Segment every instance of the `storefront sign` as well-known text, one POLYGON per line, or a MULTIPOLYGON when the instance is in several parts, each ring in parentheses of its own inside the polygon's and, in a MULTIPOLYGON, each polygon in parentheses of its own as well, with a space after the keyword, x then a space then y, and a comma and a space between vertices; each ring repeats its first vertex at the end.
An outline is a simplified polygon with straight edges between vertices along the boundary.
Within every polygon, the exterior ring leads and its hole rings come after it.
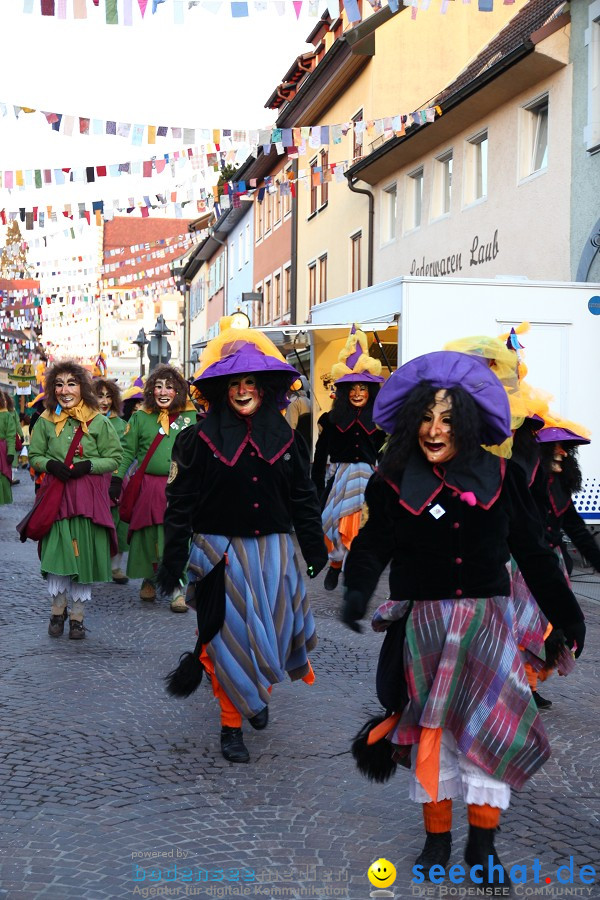
MULTIPOLYGON (((411 265, 410 276, 427 276, 438 277, 451 275, 459 273, 463 270, 463 254, 459 252, 447 256, 440 259, 426 262, 424 256, 420 266, 414 258, 411 265)), ((492 240, 485 242, 476 234, 472 240, 469 252, 469 268, 493 261, 499 255, 498 231, 496 228, 492 240)))

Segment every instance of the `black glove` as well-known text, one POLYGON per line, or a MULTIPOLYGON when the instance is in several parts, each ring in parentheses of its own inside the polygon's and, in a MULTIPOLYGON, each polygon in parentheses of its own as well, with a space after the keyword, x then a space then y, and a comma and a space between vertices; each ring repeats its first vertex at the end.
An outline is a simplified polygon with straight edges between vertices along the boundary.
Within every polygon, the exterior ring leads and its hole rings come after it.
POLYGON ((70 479, 72 470, 63 462, 51 459, 46 463, 46 471, 53 475, 61 481, 66 482, 70 479))
POLYGON ((109 496, 111 500, 115 501, 119 500, 121 493, 122 487, 122 483, 123 479, 113 475, 111 478, 109 490, 109 496))
POLYGON ((73 464, 71 468, 71 478, 77 479, 85 475, 89 474, 92 468, 92 462, 89 460, 85 460, 73 464))
POLYGON ((14 456, 12 455, 7 455, 7 461, 9 465, 12 465, 14 458, 14 456))
POLYGON ((181 574, 175 576, 162 562, 156 571, 155 581, 159 594, 164 597, 172 596, 173 592, 180 584, 181 574))
POLYGON ((572 649, 575 643, 578 644, 574 654, 576 659, 580 656, 584 646, 586 629, 585 622, 581 620, 564 627, 564 631, 568 647, 572 649))
POLYGON ((362 633, 362 627, 358 621, 364 616, 366 609, 366 603, 361 592, 354 590, 346 590, 344 597, 340 617, 342 622, 352 630, 358 633, 362 633))
POLYGON ((327 561, 327 557, 323 560, 316 560, 308 564, 306 572, 308 577, 312 579, 316 577, 322 570, 325 566, 327 561))

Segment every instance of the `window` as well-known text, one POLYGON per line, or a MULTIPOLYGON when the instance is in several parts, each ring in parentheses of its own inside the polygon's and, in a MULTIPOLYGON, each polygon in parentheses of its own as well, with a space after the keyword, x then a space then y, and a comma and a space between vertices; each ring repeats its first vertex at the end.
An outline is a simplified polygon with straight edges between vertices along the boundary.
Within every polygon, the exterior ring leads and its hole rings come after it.
POLYGON ((327 299, 327 254, 323 254, 319 259, 319 303, 324 303, 327 299))
POLYGON ((316 278, 317 272, 316 261, 308 265, 308 301, 309 309, 313 307, 316 303, 316 278))
POLYGON ((424 179, 424 171, 422 166, 407 175, 407 185, 405 201, 405 232, 420 227, 422 223, 423 189, 424 179))
POLYGON ((235 268, 235 242, 233 241, 228 245, 229 263, 229 277, 231 280, 234 276, 235 268))
POLYGON ((271 290, 272 286, 270 280, 265 280, 263 290, 263 303, 264 323, 270 322, 272 318, 272 292, 271 290))
POLYGON ((243 232, 240 232, 238 238, 238 269, 240 270, 242 269, 244 253, 244 237, 243 232))
POLYGON ((310 215, 317 213, 318 193, 318 188, 315 182, 316 180, 317 157, 310 162, 310 215))
POLYGON ((361 109, 352 119, 352 159, 355 161, 363 156, 363 145, 364 131, 357 133, 355 126, 357 122, 363 122, 363 110, 361 109))
POLYGON ((434 216, 437 217, 449 214, 450 210, 452 181, 453 157, 453 153, 452 149, 436 159, 435 164, 434 191, 434 216))
POLYGON ((328 150, 321 150, 320 157, 320 163, 322 170, 322 178, 320 202, 321 207, 326 205, 328 201, 328 182, 326 181, 326 177, 328 170, 328 150))
POLYGON ((487 130, 475 136, 467 141, 465 159, 465 181, 464 185, 465 201, 468 204, 487 196, 488 151, 488 135, 487 130))
MULTIPOLYGON (((253 324, 260 325, 264 324, 264 305, 262 301, 253 301, 253 324)), ((263 288, 262 284, 257 284, 255 290, 256 293, 263 293, 263 288)))
MULTIPOLYGON (((284 217, 288 215, 291 211, 291 192, 283 195, 282 199, 283 215, 284 217)), ((292 167, 288 166, 284 172, 284 183, 285 181, 289 187, 290 185, 290 181, 288 176, 292 173, 292 167)))
POLYGON ((281 314, 281 273, 277 273, 274 277, 273 304, 273 318, 274 320, 279 318, 281 314))
POLYGON ((263 236, 263 220, 264 214, 263 210, 264 200, 264 195, 263 197, 263 202, 257 201, 255 205, 255 209, 256 213, 255 218, 255 225, 256 241, 258 242, 263 236))
POLYGON ((382 196, 382 217, 381 228, 382 242, 386 243, 394 240, 396 236, 397 198, 397 185, 395 183, 383 189, 382 196))
POLYGON ((245 232, 245 243, 244 260, 245 264, 249 262, 250 254, 250 223, 247 222, 245 232))
POLYGON ((276 179, 275 184, 275 192, 273 196, 274 204, 274 224, 280 223, 281 219, 281 201, 280 186, 281 182, 280 179, 276 179))
POLYGON ((353 292, 361 289, 361 252, 362 232, 360 231, 351 237, 351 291, 353 292))
POLYGON ((283 313, 284 315, 289 313, 291 309, 291 266, 287 266, 284 270, 284 306, 283 313))
POLYGON ((587 121, 584 127, 584 145, 589 153, 597 152, 600 148, 600 0, 595 0, 588 6, 588 27, 584 33, 584 42, 588 49, 587 98, 587 121))
POLYGON ((271 230, 272 224, 273 202, 273 195, 269 192, 269 188, 267 188, 264 198, 265 214, 265 234, 271 230))
POLYGON ((522 179, 545 170, 548 162, 548 144, 549 102, 547 95, 524 107, 521 111, 521 118, 520 175, 522 179))

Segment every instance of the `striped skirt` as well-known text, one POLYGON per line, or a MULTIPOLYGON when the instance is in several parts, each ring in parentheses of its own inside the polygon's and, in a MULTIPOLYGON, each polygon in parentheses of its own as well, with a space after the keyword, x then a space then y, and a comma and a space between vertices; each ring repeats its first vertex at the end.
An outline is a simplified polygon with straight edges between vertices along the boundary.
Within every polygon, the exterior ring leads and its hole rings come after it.
MULTIPOLYGON (((400 758, 406 755, 406 747, 419 743, 421 727, 448 729, 455 738, 458 750, 479 768, 515 788, 520 788, 550 757, 549 743, 530 690, 516 642, 517 625, 512 599, 505 597, 427 601, 415 601, 408 620, 404 648, 404 662, 409 699, 398 724, 390 736, 391 742, 399 746, 400 758)), ((404 604, 388 604, 375 614, 374 625, 380 631, 383 617, 388 620, 396 618, 404 604)))
POLYGON ((339 526, 342 519, 361 512, 364 501, 364 496, 367 484, 374 470, 368 463, 363 462, 357 463, 340 463, 337 468, 332 487, 322 514, 323 530, 328 542, 328 546, 332 546, 340 553, 345 554, 346 549, 340 533, 339 526))
MULTIPOLYGON (((288 533, 266 535, 256 538, 234 536, 229 547, 225 578, 226 604, 225 622, 220 631, 206 647, 206 651, 214 666, 217 679, 237 709, 248 719, 269 704, 269 686, 285 680, 286 673, 293 680, 301 679, 309 673, 308 652, 316 646, 317 641, 314 621, 292 540, 288 533)), ((222 557, 229 540, 225 535, 194 535, 188 569, 188 599, 193 598, 193 582, 207 574, 222 557)))

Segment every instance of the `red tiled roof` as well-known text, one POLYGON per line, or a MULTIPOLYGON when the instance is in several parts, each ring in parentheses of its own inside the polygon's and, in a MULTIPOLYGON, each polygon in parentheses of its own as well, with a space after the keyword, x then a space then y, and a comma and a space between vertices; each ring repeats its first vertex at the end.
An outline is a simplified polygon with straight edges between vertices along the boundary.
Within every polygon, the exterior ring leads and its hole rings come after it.
POLYGON ((489 68, 528 41, 534 33, 567 10, 570 4, 564 0, 530 0, 504 27, 492 40, 462 71, 455 80, 434 98, 434 103, 438 104, 472 82, 489 68))
MULTIPOLYGON (((161 249, 159 245, 151 247, 147 250, 130 251, 130 247, 185 235, 189 233, 189 226, 194 219, 157 218, 133 219, 126 217, 116 217, 104 224, 103 249, 103 263, 110 266, 120 263, 119 269, 105 273, 105 279, 122 278, 127 275, 161 267, 183 255, 184 249, 180 246, 170 249, 167 245, 164 257, 157 257, 150 259, 140 258, 161 249), (123 252, 114 255, 107 252, 118 248, 124 248, 123 252)), ((118 284, 114 289, 136 290, 163 280, 171 275, 169 269, 161 269, 152 275, 138 280, 118 284)))

